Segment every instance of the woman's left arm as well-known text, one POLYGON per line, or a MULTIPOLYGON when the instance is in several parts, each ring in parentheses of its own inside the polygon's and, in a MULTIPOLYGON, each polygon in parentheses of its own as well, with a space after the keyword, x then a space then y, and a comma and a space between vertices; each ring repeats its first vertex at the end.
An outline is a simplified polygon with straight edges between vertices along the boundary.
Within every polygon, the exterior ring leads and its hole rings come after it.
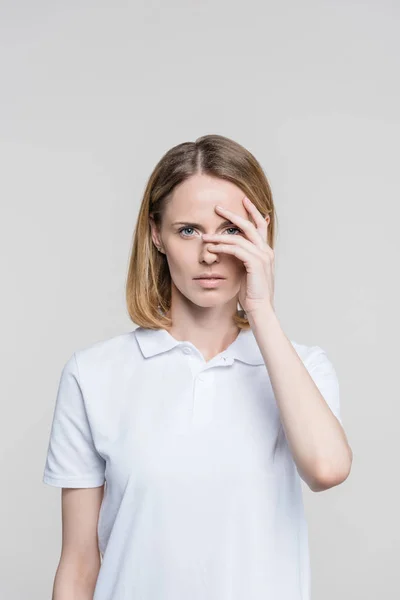
POLYGON ((272 307, 264 310, 254 311, 248 315, 249 322, 265 362, 280 413, 282 423, 290 449, 302 479, 306 482, 312 491, 321 491, 340 484, 347 478, 350 472, 353 456, 343 428, 323 397, 300 357, 282 329, 275 312, 272 307))
POLYGON ((217 213, 228 218, 242 230, 243 235, 202 234, 210 252, 229 254, 243 262, 244 269, 238 296, 238 300, 245 311, 267 368, 289 446, 300 475, 313 491, 321 491, 340 484, 348 477, 352 462, 352 452, 341 424, 331 410, 292 344, 281 328, 274 309, 274 252, 268 243, 268 229, 271 218, 268 214, 264 217, 248 197, 244 196, 242 202, 252 221, 223 207, 215 206, 217 213))

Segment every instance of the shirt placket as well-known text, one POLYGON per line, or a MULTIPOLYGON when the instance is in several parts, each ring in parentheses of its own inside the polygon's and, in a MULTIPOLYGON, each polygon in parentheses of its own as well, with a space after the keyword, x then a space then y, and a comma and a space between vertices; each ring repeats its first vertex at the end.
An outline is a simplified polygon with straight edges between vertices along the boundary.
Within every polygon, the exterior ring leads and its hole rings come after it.
POLYGON ((192 426, 197 427, 202 427, 212 422, 213 416, 215 397, 215 366, 225 366, 232 363, 226 356, 219 356, 206 363, 203 357, 201 357, 196 349, 189 346, 184 346, 183 351, 187 356, 188 361, 192 375, 191 420, 192 426))

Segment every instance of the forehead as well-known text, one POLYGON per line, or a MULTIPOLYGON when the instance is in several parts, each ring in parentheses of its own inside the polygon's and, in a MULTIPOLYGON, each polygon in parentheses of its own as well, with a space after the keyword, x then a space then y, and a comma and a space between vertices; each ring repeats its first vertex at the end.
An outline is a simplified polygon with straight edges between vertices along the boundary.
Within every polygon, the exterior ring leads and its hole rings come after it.
POLYGON ((173 191, 171 199, 167 204, 165 213, 165 217, 169 220, 174 220, 178 218, 186 219, 187 218, 199 220, 214 217, 217 221, 226 218, 218 213, 214 210, 217 204, 222 206, 244 217, 248 217, 247 212, 241 200, 245 195, 241 189, 231 182, 206 175, 194 175, 177 186, 173 191))

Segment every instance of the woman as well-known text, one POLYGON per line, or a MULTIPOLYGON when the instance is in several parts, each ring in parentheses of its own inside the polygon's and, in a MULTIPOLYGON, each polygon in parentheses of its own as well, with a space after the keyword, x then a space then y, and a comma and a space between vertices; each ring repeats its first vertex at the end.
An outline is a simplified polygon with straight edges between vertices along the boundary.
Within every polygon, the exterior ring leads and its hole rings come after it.
POLYGON ((351 470, 352 452, 341 423, 338 381, 332 364, 320 346, 306 346, 287 339, 274 310, 274 252, 275 212, 270 186, 256 158, 241 145, 220 135, 208 135, 172 148, 159 161, 148 181, 137 221, 126 287, 128 311, 137 329, 76 351, 63 367, 56 403, 43 481, 62 488, 63 532, 62 553, 54 584, 54 599, 136 600, 304 600, 309 597, 309 563, 307 529, 302 502, 301 479, 315 492, 343 483, 351 470))

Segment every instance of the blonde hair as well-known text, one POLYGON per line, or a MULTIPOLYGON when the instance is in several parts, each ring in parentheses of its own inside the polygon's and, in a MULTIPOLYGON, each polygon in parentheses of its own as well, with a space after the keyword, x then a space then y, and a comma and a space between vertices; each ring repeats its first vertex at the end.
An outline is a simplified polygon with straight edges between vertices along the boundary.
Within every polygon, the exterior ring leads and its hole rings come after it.
MULTIPOLYGON (((170 328, 173 320, 165 314, 169 310, 171 301, 171 278, 165 254, 161 253, 156 249, 151 236, 150 215, 154 216, 155 224, 160 225, 165 207, 175 187, 193 175, 198 174, 205 174, 232 182, 247 195, 264 217, 269 213, 270 219, 268 227, 268 244, 274 249, 276 222, 276 214, 271 189, 263 169, 253 155, 245 148, 238 143, 222 135, 213 134, 200 137, 194 142, 184 142, 173 147, 164 154, 155 167, 148 180, 141 204, 134 232, 126 283, 126 298, 128 313, 133 322, 140 326, 153 329, 170 328)), ((245 313, 242 309, 232 317, 239 329, 250 329, 245 313)))

